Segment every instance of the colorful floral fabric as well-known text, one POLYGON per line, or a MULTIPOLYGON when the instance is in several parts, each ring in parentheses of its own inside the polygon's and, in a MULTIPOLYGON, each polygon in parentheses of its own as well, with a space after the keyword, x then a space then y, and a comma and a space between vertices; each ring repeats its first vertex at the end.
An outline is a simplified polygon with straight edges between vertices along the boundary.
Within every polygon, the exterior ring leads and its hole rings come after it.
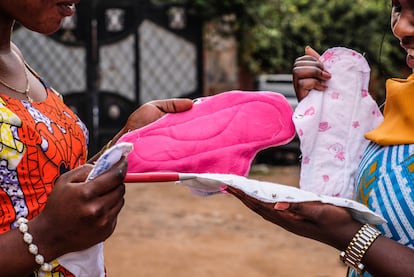
MULTIPOLYGON (((47 99, 42 102, 33 102, 15 99, 0 94, 0 219, 0 234, 15 228, 17 219, 23 217, 30 219, 39 214, 44 207, 56 181, 60 175, 85 163, 87 156, 87 131, 85 126, 79 119, 63 102, 61 96, 45 84, 47 99)), ((54 261, 55 272, 49 276, 73 276, 54 261)))

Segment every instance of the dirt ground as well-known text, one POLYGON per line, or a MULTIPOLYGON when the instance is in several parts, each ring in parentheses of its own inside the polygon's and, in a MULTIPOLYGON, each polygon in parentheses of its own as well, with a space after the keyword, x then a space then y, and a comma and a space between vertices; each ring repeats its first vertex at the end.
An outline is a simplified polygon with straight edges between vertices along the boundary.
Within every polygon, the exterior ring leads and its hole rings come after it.
MULTIPOLYGON (((249 210, 231 195, 217 195, 206 198, 192 195, 187 188, 173 183, 153 183, 151 184, 128 184, 125 207, 121 213, 116 231, 105 244, 105 258, 109 277, 254 277, 294 277, 298 276, 315 277, 328 277, 345 276, 346 269, 338 258, 338 251, 313 241, 293 235, 263 219, 249 210)), ((299 169, 296 165, 286 167, 267 167, 257 168, 250 174, 250 178, 275 182, 294 186, 298 185, 299 169)))

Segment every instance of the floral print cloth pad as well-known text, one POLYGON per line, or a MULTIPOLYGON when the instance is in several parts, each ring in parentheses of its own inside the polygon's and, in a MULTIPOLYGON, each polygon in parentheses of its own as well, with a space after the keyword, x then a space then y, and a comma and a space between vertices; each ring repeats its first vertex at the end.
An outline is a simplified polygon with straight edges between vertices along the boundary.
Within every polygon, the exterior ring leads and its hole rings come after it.
POLYGON ((320 59, 327 71, 331 73, 332 77, 327 83, 328 89, 323 92, 311 89, 308 96, 301 101, 294 112, 293 119, 300 141, 302 156, 300 185, 302 189, 325 195, 354 199, 355 177, 358 165, 361 160, 363 153, 369 142, 364 138, 364 134, 378 126, 382 122, 383 117, 376 103, 369 94, 368 89, 370 69, 368 63, 362 55, 352 50, 340 47, 327 50, 320 59))

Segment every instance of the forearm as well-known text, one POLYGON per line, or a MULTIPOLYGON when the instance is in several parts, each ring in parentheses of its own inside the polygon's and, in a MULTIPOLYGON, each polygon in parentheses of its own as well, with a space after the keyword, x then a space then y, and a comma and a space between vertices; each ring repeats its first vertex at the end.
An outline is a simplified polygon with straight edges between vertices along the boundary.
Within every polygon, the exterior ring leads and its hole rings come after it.
MULTIPOLYGON (((414 250, 386 237, 379 235, 369 247, 363 256, 361 262, 364 266, 365 271, 369 272, 372 276, 379 277, 402 277, 411 276, 414 271, 414 250)), ((347 224, 335 225, 340 228, 334 228, 334 240, 330 239, 325 242, 326 243, 334 247, 340 251, 345 251, 362 226, 363 225, 354 221, 347 224)), ((319 239, 322 243, 324 240, 319 239)))
MULTIPOLYGON (((372 276, 379 277, 404 277, 411 276, 414 271, 414 250, 386 237, 379 235, 374 241, 365 253, 361 261, 360 261, 364 266, 365 271, 369 272, 372 276)), ((323 228, 317 232, 313 233, 318 235, 308 236, 308 237, 329 245, 340 251, 345 251, 362 225, 358 222, 354 221, 347 224, 336 225, 328 229, 332 229, 327 235, 322 232, 328 228, 323 228)))
MULTIPOLYGON (((35 256, 29 252, 28 244, 23 239, 23 234, 17 229, 15 229, 0 235, 0 276, 7 276, 11 277, 18 276, 25 277, 29 276, 32 272, 40 267, 35 261, 35 256)), ((39 253, 45 256, 45 262, 49 262, 46 259, 52 259, 50 254, 45 254, 53 252, 45 247, 41 237, 37 232, 30 230, 33 226, 29 224, 29 231, 33 237, 33 243, 39 247, 39 253)))
MULTIPOLYGON (((363 225, 351 218, 346 210, 330 205, 315 203, 301 203, 275 206, 277 213, 270 210, 264 203, 261 210, 257 209, 257 201, 252 198, 247 197, 237 191, 229 191, 239 197, 250 207, 256 210, 266 219, 292 232, 321 242, 331 246, 341 251, 346 251, 363 225)), ((414 250, 386 237, 381 235, 377 237, 376 234, 371 237, 375 238, 368 248, 360 262, 364 265, 365 270, 375 277, 389 277, 412 276, 414 271, 414 250)), ((362 238, 368 238, 365 234, 362 238)))
POLYGON ((27 244, 23 241, 22 234, 18 230, 14 230, 3 234, 0 237, 0 276, 20 276, 25 277, 29 275, 36 268, 36 264, 33 255, 28 252, 28 248, 27 244))
POLYGON ((376 277, 387 277, 391 276, 396 277, 403 277, 412 276, 414 269, 414 250, 403 245, 397 242, 382 236, 379 236, 368 250, 362 260, 363 263, 370 274, 376 277))
MULTIPOLYGON (((18 276, 27 277, 34 271, 40 268, 42 263, 47 268, 49 267, 50 263, 58 257, 70 251, 66 251, 68 248, 64 238, 58 236, 59 232, 53 232, 59 230, 59 225, 50 224, 50 220, 40 215, 25 223, 20 223, 17 228, 0 235, 0 249, 2 250, 0 253, 0 276, 18 276), (43 257, 44 263, 40 261, 36 261, 34 253, 30 253, 29 248, 29 243, 37 247, 37 254, 43 257), (24 233, 32 237, 32 241, 30 242, 24 239, 24 233), (20 228, 23 224, 27 227, 26 231, 22 228, 20 228)), ((44 270, 50 270, 52 268, 44 270)))

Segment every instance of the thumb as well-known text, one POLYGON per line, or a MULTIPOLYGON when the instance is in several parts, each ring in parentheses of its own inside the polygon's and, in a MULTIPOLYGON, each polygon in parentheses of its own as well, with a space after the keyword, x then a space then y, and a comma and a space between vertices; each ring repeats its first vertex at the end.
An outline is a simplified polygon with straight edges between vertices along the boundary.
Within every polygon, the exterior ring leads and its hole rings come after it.
POLYGON ((308 217, 309 215, 306 214, 306 209, 303 209, 302 205, 304 204, 302 203, 293 203, 281 202, 277 202, 276 204, 275 202, 274 208, 275 210, 285 212, 285 214, 289 214, 292 218, 299 219, 304 219, 308 217))
POLYGON ((89 173, 93 168, 94 167, 90 164, 86 164, 84 165, 83 165, 74 169, 63 174, 62 177, 69 182, 74 182, 76 183, 85 181, 89 173))
POLYGON ((309 55, 318 59, 320 58, 320 54, 316 51, 310 46, 306 46, 305 49, 305 54, 308 55, 309 55))
POLYGON ((185 111, 190 109, 193 105, 193 101, 190 99, 168 99, 166 100, 160 100, 152 102, 158 109, 165 113, 176 113, 185 111))
POLYGON ((275 202, 274 208, 275 210, 282 211, 288 210, 290 207, 290 203, 284 202, 277 202, 276 204, 275 202))

